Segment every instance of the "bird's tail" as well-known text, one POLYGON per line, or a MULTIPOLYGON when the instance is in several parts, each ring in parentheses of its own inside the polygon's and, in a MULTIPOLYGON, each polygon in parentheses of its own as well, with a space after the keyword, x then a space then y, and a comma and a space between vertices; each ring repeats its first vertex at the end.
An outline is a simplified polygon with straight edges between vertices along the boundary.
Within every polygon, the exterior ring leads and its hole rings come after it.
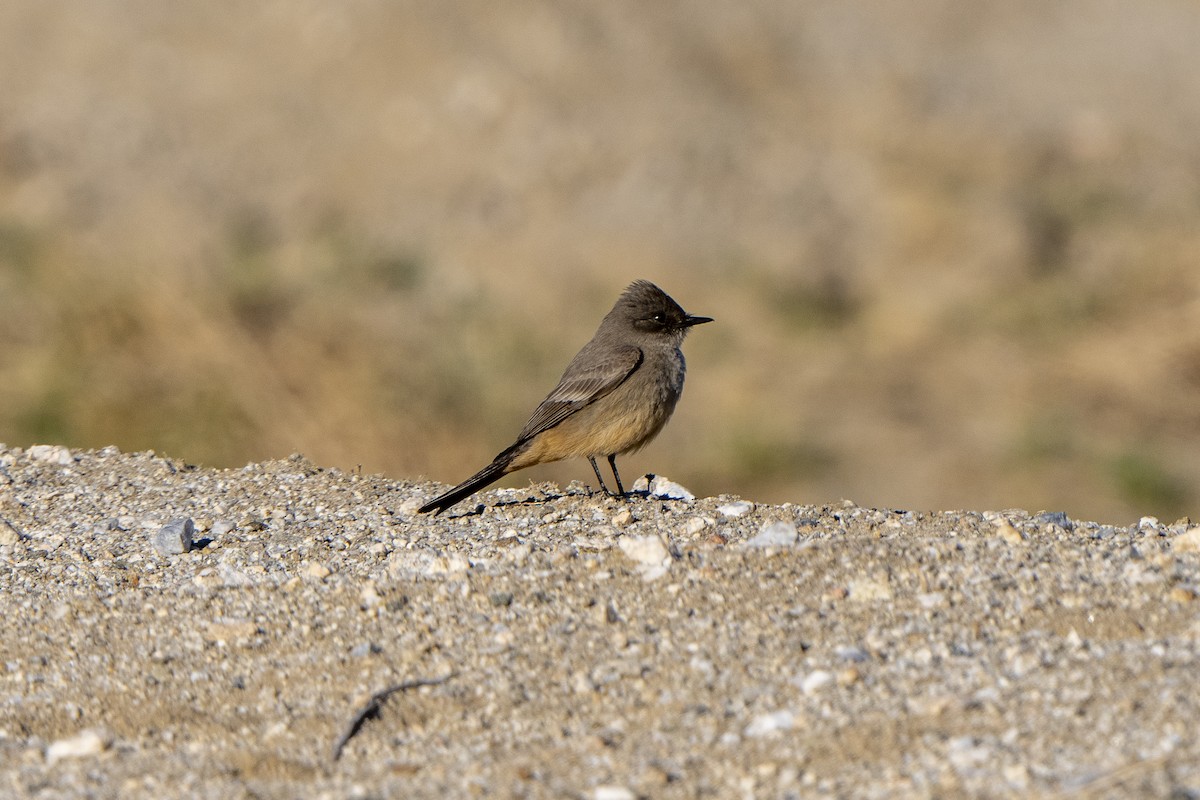
POLYGON ((419 509, 419 513, 427 513, 431 511, 438 514, 478 491, 494 482, 506 474, 511 458, 506 458, 507 451, 490 464, 468 479, 441 495, 428 502, 419 509))

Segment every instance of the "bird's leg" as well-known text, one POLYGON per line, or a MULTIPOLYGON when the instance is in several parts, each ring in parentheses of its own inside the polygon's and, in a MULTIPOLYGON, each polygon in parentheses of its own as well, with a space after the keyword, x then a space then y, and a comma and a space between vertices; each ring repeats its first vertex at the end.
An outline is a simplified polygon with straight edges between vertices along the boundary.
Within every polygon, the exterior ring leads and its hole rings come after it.
MULTIPOLYGON (((598 481, 600 487, 606 495, 611 495, 611 494, 602 477, 599 469, 594 458, 589 455, 588 459, 593 469, 598 481)), ((618 486, 620 485, 618 479, 618 486)))
POLYGON ((617 486, 619 496, 625 496, 626 493, 623 487, 617 468, 615 458, 615 454, 610 454, 607 458, 617 486))

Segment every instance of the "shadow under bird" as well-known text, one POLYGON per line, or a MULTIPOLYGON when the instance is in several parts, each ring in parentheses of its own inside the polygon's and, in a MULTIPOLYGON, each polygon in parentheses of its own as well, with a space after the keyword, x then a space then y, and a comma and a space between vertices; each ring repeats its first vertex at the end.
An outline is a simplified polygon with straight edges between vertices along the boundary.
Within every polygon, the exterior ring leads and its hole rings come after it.
POLYGON ((511 472, 536 465, 579 456, 589 460, 602 490, 610 494, 596 463, 598 457, 607 458, 620 496, 625 494, 616 465, 616 456, 638 450, 656 436, 668 421, 682 392, 686 365, 680 347, 690 327, 712 321, 709 317, 688 315, 672 298, 648 280, 632 282, 602 321, 594 336, 569 363, 558 384, 536 408, 514 443, 476 474, 422 506, 418 511, 440 513, 511 472))

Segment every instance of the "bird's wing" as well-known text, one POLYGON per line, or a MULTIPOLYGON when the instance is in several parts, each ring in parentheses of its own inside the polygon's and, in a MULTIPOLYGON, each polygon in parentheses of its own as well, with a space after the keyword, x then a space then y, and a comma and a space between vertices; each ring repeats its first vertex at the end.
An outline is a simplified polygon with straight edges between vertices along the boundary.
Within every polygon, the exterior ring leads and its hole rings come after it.
POLYGON ((583 370, 569 367, 558 384, 534 411, 517 439, 519 443, 557 425, 582 408, 610 393, 622 383, 636 370, 643 360, 642 350, 634 346, 627 346, 616 350, 598 362, 589 364, 583 370))

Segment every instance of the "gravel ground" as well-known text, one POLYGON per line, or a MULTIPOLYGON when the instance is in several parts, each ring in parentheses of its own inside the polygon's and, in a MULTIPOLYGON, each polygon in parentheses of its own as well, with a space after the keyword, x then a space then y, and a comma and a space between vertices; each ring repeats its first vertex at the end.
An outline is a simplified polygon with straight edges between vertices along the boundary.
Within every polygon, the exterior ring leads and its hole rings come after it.
POLYGON ((1200 797, 1200 528, 1148 519, 1126 528, 1022 511, 928 513, 870 509, 845 501, 826 506, 758 505, 735 498, 603 497, 578 484, 488 492, 435 519, 413 511, 439 487, 320 468, 300 457, 228 470, 199 469, 155 454, 0 447, 0 795, 16 797, 580 797, 945 797, 949 796, 1200 797), (356 724, 375 692, 400 685, 356 724))

